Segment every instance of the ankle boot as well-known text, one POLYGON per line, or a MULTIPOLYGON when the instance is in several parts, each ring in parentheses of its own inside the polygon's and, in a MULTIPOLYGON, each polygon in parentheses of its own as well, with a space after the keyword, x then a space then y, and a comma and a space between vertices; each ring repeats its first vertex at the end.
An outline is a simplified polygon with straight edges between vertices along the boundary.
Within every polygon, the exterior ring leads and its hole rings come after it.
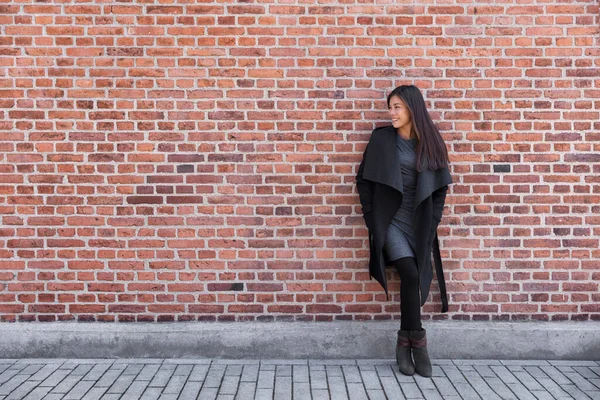
POLYGON ((420 330, 410 330, 410 342, 415 365, 415 371, 420 375, 426 377, 432 377, 432 367, 428 353, 427 346, 426 332, 423 328, 420 330))
POLYGON ((415 371, 415 367, 412 360, 411 356, 410 337, 410 331, 406 330, 399 330, 398 334, 396 350, 396 360, 399 367, 400 372, 406 375, 413 375, 415 371))

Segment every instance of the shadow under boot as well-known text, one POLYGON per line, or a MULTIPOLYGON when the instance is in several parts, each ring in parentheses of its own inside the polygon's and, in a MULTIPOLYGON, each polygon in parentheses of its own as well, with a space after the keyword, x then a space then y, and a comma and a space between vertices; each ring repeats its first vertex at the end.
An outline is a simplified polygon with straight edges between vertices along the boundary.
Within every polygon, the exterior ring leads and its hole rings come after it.
POLYGON ((421 330, 410 330, 410 341, 415 367, 415 371, 420 375, 426 377, 432 377, 432 367, 427 348, 426 330, 422 327, 421 330))
POLYGON ((412 360, 411 355, 410 334, 410 330, 399 330, 398 334, 396 350, 396 360, 399 367, 400 372, 404 374, 409 376, 413 375, 415 371, 415 367, 412 360))

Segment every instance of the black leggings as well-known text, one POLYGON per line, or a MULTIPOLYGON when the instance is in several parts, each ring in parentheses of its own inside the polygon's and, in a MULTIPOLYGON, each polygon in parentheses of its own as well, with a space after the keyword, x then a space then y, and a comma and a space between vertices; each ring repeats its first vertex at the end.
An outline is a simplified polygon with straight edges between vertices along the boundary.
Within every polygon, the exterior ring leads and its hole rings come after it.
POLYGON ((392 261, 400 276, 401 282, 401 330, 419 330, 422 328, 420 314, 420 303, 418 283, 418 271, 415 257, 404 257, 392 261))

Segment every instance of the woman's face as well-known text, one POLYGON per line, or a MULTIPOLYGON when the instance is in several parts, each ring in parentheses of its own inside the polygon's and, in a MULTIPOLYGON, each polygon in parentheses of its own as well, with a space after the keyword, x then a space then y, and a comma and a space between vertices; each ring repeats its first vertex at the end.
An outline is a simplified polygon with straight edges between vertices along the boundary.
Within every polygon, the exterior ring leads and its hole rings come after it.
POLYGON ((392 120, 393 127, 397 129, 411 123, 411 119, 409 110, 401 98, 397 96, 393 96, 390 100, 389 110, 390 116, 392 120))

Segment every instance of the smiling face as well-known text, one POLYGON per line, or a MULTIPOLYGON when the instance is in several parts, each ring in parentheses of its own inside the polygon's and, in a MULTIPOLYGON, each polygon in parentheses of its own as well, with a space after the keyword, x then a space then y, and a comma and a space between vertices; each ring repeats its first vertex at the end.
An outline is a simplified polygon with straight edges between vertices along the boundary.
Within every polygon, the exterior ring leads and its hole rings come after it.
POLYGON ((399 129, 403 127, 410 127, 411 123, 412 123, 410 113, 408 108, 404 102, 400 97, 396 96, 392 96, 390 100, 390 104, 388 109, 392 120, 392 124, 394 128, 399 129))

